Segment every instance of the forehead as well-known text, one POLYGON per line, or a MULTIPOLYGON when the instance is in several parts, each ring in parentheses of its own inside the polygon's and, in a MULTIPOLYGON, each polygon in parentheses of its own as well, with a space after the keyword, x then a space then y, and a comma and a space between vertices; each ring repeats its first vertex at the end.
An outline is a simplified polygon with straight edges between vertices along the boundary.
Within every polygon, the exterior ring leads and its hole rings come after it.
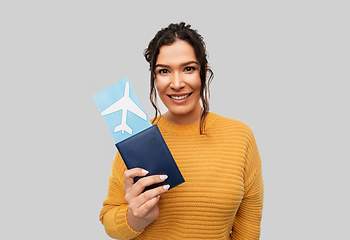
POLYGON ((187 42, 182 40, 178 40, 171 45, 165 45, 160 48, 159 53, 157 59, 157 64, 175 65, 190 61, 197 61, 195 53, 193 47, 187 42))

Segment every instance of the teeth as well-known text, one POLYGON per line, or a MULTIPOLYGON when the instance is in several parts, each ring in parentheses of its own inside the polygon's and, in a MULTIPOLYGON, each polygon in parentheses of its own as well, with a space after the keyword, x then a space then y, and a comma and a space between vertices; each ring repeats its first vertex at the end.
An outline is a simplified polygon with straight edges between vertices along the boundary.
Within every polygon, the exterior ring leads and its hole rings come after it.
POLYGON ((185 94, 187 95, 177 96, 172 96, 170 95, 171 98, 177 100, 181 100, 186 98, 191 94, 185 94))

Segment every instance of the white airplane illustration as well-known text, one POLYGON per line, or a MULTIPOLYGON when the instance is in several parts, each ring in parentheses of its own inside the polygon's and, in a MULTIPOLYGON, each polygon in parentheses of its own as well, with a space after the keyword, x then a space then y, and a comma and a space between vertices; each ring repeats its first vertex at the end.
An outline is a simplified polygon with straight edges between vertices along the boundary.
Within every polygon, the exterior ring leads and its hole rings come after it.
POLYGON ((147 115, 143 112, 141 108, 139 108, 129 96, 129 84, 130 83, 126 82, 124 94, 124 96, 105 110, 101 112, 102 116, 113 113, 117 111, 122 110, 122 122, 120 125, 116 126, 114 132, 122 131, 122 134, 124 134, 124 131, 129 132, 127 133, 132 134, 132 129, 128 126, 126 122, 127 110, 128 110, 145 120, 147 120, 147 115))

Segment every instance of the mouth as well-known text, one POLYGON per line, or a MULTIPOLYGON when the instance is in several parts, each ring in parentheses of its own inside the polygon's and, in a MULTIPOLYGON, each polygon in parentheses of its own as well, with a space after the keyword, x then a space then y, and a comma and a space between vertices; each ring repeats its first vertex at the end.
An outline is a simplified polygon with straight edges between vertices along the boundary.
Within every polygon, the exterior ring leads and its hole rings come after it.
POLYGON ((187 98, 193 93, 188 93, 190 94, 180 95, 168 95, 169 97, 175 100, 182 100, 187 98))

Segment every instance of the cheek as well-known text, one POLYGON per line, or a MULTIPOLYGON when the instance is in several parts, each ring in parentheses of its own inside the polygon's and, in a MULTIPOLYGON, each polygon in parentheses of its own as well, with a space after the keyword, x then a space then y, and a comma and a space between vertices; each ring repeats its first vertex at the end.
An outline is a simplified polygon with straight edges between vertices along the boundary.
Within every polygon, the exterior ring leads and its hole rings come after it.
POLYGON ((201 87, 201 80, 199 74, 197 75, 195 75, 191 77, 192 78, 188 80, 188 82, 193 89, 199 91, 200 91, 201 87))
POLYGON ((167 87, 167 83, 163 80, 165 79, 159 78, 158 77, 158 81, 156 78, 155 82, 155 86, 158 93, 159 94, 163 93, 166 89, 167 87))

